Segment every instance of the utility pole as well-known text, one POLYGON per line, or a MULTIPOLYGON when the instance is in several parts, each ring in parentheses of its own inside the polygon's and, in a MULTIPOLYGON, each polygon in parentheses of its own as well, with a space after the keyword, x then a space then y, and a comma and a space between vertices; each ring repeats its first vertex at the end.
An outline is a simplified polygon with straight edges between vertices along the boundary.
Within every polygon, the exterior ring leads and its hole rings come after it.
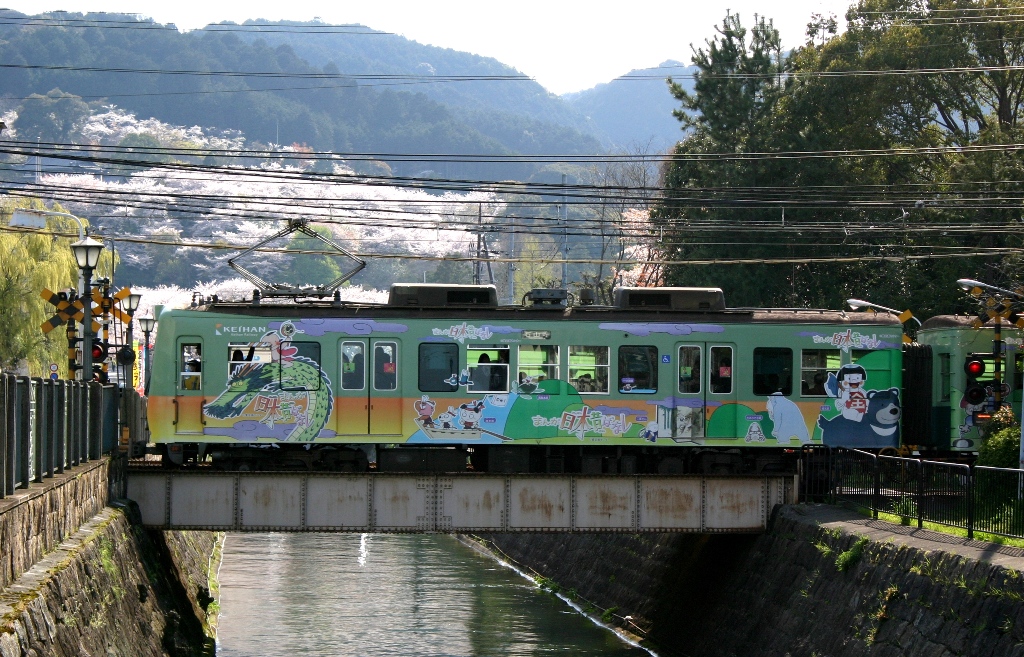
POLYGON ((562 283, 561 287, 568 290, 568 272, 567 253, 568 249, 567 222, 567 200, 565 194, 565 188, 567 179, 567 175, 563 173, 562 176, 563 198, 562 207, 562 225, 563 229, 562 250, 562 283))
POLYGON ((482 205, 478 203, 478 229, 476 233, 476 256, 474 262, 474 284, 478 285, 481 284, 481 273, 480 269, 482 253, 482 205))
POLYGON ((515 272, 515 266, 514 262, 515 254, 515 243, 516 229, 515 216, 511 216, 512 226, 509 255, 510 261, 508 265, 509 304, 515 303, 515 284, 514 280, 515 272))

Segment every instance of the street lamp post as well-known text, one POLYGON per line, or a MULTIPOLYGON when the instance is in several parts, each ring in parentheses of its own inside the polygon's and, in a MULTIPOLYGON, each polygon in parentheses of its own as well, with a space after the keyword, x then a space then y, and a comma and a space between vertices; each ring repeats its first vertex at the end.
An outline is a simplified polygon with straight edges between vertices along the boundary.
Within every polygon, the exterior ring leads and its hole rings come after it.
POLYGON ((139 319, 140 327, 144 333, 144 346, 145 350, 144 355, 144 393, 148 396, 151 364, 150 334, 154 330, 157 319, 150 317, 144 317, 139 319))
POLYGON ((125 385, 127 385, 127 381, 133 381, 133 376, 135 369, 135 354, 133 342, 133 323, 134 315, 139 306, 141 299, 141 295, 136 293, 131 293, 124 299, 123 304, 128 315, 129 319, 125 332, 125 338, 126 344, 120 351, 118 360, 123 363, 127 371, 123 372, 125 385))
MULTIPOLYGON (((912 318, 917 324, 919 328, 923 324, 918 318, 914 317, 910 310, 902 311, 872 303, 867 301, 851 298, 846 301, 852 310, 856 310, 864 308, 886 312, 895 315, 904 325, 912 318)), ((904 329, 903 342, 906 344, 912 343, 912 339, 907 334, 904 329)))
POLYGON ((92 275, 104 246, 88 236, 71 245, 78 266, 82 272, 83 330, 82 353, 83 357, 82 370, 82 379, 89 382, 92 378, 92 339, 93 333, 92 328, 91 305, 92 301, 90 288, 92 275))
POLYGON ((854 310, 862 308, 867 308, 895 314, 904 323, 912 318, 920 327, 922 323, 909 311, 901 311, 876 304, 866 301, 852 298, 847 300, 847 304, 854 310))

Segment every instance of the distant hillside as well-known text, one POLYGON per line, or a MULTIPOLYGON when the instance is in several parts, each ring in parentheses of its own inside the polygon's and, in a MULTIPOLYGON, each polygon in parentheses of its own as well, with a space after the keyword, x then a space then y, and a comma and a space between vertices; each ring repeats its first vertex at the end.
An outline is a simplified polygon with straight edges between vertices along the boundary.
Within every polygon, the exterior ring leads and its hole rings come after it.
MULTIPOLYGON (((284 21, 275 22, 245 21, 250 30, 240 34, 249 41, 260 39, 273 46, 287 45, 299 56, 318 67, 333 64, 346 73, 361 74, 408 74, 480 76, 523 75, 519 71, 494 59, 456 50, 426 45, 395 35, 368 30, 364 33, 301 33, 280 31, 281 27, 323 27, 325 23, 284 21)), ((521 81, 469 81, 415 84, 415 91, 451 107, 475 111, 496 110, 518 114, 542 123, 551 123, 572 128, 588 135, 594 130, 586 118, 558 96, 547 91, 537 82, 526 79, 521 81)))
POLYGON ((634 70, 608 83, 600 84, 591 89, 561 96, 566 102, 588 118, 599 130, 611 140, 615 150, 625 149, 633 145, 645 146, 649 143, 652 151, 665 151, 683 137, 679 122, 671 113, 681 105, 669 92, 666 78, 673 75, 688 88, 692 88, 692 79, 682 77, 693 72, 694 67, 683 68, 680 62, 669 60, 654 68, 634 70))
MULTIPOLYGON (((169 123, 240 130, 254 149, 260 143, 305 144, 316 150, 342 152, 488 154, 517 153, 585 153, 602 151, 602 143, 562 122, 542 121, 514 108, 533 107, 542 116, 541 106, 556 107, 562 102, 532 82, 486 81, 492 94, 512 94, 490 102, 505 108, 497 113, 486 103, 443 104, 422 91, 435 85, 372 84, 339 76, 356 71, 342 69, 339 63, 313 64, 286 44, 275 45, 231 31, 200 30, 188 33, 123 14, 58 14, 61 20, 117 21, 118 28, 68 25, 25 25, 25 14, 0 9, 0 60, 10 67, 0 78, 0 96, 17 99, 58 89, 89 101, 95 109, 113 103, 142 118, 153 117, 169 123), (281 77, 197 74, 193 71, 270 73, 281 77), (182 71, 173 75, 149 73, 143 71, 182 71)), ((488 165, 465 163, 446 166, 445 176, 489 179, 526 178, 534 172, 528 164, 488 165)), ((414 174, 409 165, 395 162, 392 169, 400 175, 414 174)), ((412 74, 407 59, 393 64, 393 69, 412 74)), ((510 69, 488 59, 486 64, 506 74, 510 69)), ((35 138, 15 122, 20 138, 35 138)), ((370 44, 377 36, 359 36, 357 43, 370 44)), ((17 109, 19 101, 8 101, 0 110, 17 109)), ((456 60, 473 57, 449 51, 456 60)), ((466 74, 452 63, 451 73, 466 74)), ((438 87, 457 87, 460 83, 447 83, 438 87)))

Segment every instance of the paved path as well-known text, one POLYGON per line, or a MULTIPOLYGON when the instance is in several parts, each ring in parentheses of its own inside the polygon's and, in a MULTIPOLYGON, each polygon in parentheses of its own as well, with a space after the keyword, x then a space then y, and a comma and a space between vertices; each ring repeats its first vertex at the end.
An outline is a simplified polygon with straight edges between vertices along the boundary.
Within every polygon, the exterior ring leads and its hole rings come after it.
POLYGON ((801 504, 784 507, 781 511, 791 518, 813 523, 829 529, 838 529, 846 533, 864 536, 875 542, 889 541, 910 546, 926 551, 939 551, 961 555, 971 559, 988 562, 1008 569, 1024 572, 1024 549, 969 539, 924 529, 918 529, 915 521, 914 526, 904 526, 880 520, 875 520, 843 507, 823 504, 801 504))

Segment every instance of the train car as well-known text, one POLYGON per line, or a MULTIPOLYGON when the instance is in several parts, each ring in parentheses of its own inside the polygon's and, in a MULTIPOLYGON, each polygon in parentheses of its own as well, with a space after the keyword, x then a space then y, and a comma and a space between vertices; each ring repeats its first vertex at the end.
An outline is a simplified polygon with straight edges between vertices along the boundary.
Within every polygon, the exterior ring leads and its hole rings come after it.
POLYGON ((802 444, 887 449, 901 445, 902 327, 896 318, 881 314, 818 310, 727 308, 721 290, 713 288, 619 288, 613 306, 573 305, 563 290, 533 290, 520 305, 499 305, 494 287, 395 284, 385 304, 352 304, 334 300, 284 304, 255 299, 233 302, 211 300, 191 309, 161 312, 148 402, 152 442, 171 465, 208 460, 222 468, 302 468, 314 470, 452 471, 625 473, 725 473, 790 471, 802 444))
POLYGON ((905 382, 908 398, 904 428, 906 433, 905 442, 920 446, 924 449, 970 456, 979 450, 983 425, 1000 406, 1010 406, 1016 414, 1020 411, 1024 384, 1024 332, 1005 321, 1000 328, 998 343, 993 319, 981 327, 975 327, 976 317, 943 315, 923 321, 916 338, 922 350, 921 357, 930 360, 932 372, 907 375, 905 382), (911 400, 909 395, 918 395, 919 400, 911 400))

